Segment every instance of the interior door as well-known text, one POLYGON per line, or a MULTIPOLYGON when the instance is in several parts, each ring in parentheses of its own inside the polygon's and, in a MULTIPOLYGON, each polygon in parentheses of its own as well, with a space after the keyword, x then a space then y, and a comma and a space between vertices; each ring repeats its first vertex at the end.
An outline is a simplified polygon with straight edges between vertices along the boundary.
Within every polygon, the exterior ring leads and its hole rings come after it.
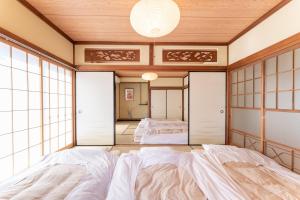
POLYGON ((190 144, 225 144, 225 120, 226 112, 225 114, 226 96, 226 72, 190 72, 189 99, 189 107, 190 117, 189 122, 190 144))
POLYGON ((166 117, 166 108, 167 110, 166 103, 166 97, 167 91, 165 90, 151 90, 151 118, 160 119, 165 119, 166 117))
POLYGON ((167 90, 167 119, 171 119, 182 120, 182 90, 167 90))
POLYGON ((76 72, 76 102, 77 142, 78 145, 114 145, 114 100, 115 102, 114 93, 114 72, 76 72))

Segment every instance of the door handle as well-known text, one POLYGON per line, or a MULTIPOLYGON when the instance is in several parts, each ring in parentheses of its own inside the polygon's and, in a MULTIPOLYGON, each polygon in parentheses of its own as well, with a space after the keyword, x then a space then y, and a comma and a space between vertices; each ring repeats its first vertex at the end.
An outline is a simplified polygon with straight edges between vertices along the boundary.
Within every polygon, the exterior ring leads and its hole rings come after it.
POLYGON ((222 110, 221 108, 220 113, 223 114, 224 112, 223 108, 222 110))

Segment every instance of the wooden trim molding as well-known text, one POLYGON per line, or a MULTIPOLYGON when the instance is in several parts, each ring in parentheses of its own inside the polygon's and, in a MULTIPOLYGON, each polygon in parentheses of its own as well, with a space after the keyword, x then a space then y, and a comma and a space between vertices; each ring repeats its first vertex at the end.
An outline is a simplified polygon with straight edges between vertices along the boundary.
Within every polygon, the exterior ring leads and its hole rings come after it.
POLYGON ((194 62, 198 62, 202 63, 207 62, 217 62, 217 50, 209 50, 201 49, 197 50, 187 49, 163 49, 162 52, 162 58, 163 62, 181 62, 185 63, 194 62))
POLYGON ((85 48, 84 53, 85 62, 88 63, 99 63, 118 62, 139 62, 140 60, 140 49, 111 49, 93 48, 85 48))
POLYGON ((26 40, 4 29, 0 27, 0 38, 4 38, 5 40, 14 44, 21 47, 40 55, 47 58, 61 63, 67 67, 73 70, 75 70, 77 69, 73 67, 73 64, 51 53, 26 40))
POLYGON ((262 22, 273 14, 287 4, 293 0, 283 0, 274 7, 251 24, 235 36, 228 42, 228 46, 229 45, 234 42, 238 39, 243 35, 262 22))
POLYGON ((227 68, 227 66, 162 66, 158 65, 152 66, 145 65, 143 66, 123 65, 85 65, 79 65, 81 66, 77 66, 77 70, 82 71, 120 71, 125 70, 146 71, 207 71, 222 72, 226 72, 227 68))
POLYGON ((298 33, 294 35, 275 44, 249 56, 234 63, 228 66, 228 70, 230 71, 240 67, 243 66, 247 65, 266 58, 278 55, 286 51, 288 51, 298 47, 300 47, 300 33, 298 33))
POLYGON ((46 17, 41 13, 34 7, 28 2, 25 0, 16 0, 20 3, 25 7, 31 11, 33 13, 47 24, 52 28, 66 39, 72 43, 74 43, 73 39, 69 36, 63 31, 59 28, 46 17))

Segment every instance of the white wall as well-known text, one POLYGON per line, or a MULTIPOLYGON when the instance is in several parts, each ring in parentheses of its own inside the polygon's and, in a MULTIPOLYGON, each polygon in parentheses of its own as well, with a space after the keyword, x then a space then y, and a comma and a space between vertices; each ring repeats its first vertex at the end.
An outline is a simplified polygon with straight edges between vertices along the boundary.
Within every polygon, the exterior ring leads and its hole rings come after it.
POLYGON ((150 82, 150 86, 153 87, 182 87, 183 85, 183 78, 159 78, 155 80, 150 82))
POLYGON ((300 32, 300 21, 299 23, 300 15, 300 0, 292 0, 292 1, 276 12, 259 24, 230 45, 229 46, 229 64, 231 64, 272 45, 300 32))
POLYGON ((1 0, 0 11, 0 27, 1 27, 10 32, 51 53, 73 64, 73 44, 61 35, 51 27, 29 10, 16 0, 1 0))

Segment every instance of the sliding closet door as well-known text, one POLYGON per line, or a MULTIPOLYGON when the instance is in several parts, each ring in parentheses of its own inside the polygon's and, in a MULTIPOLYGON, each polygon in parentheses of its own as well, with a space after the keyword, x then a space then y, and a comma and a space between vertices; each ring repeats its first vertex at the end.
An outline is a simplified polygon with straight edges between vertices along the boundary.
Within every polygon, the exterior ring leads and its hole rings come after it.
POLYGON ((77 120, 77 145, 114 145, 114 72, 76 72, 76 98, 77 120))
POLYGON ((222 72, 190 72, 190 92, 190 99, 189 97, 190 106, 189 110, 190 114, 190 122, 189 126, 190 140, 190 144, 225 144, 225 115, 226 83, 226 73, 222 72))
POLYGON ((167 111, 166 102, 166 95, 167 91, 165 90, 151 90, 151 118, 160 119, 165 119, 166 117, 166 109, 167 111))
POLYGON ((171 119, 182 120, 182 90, 167 90, 167 119, 171 119))

